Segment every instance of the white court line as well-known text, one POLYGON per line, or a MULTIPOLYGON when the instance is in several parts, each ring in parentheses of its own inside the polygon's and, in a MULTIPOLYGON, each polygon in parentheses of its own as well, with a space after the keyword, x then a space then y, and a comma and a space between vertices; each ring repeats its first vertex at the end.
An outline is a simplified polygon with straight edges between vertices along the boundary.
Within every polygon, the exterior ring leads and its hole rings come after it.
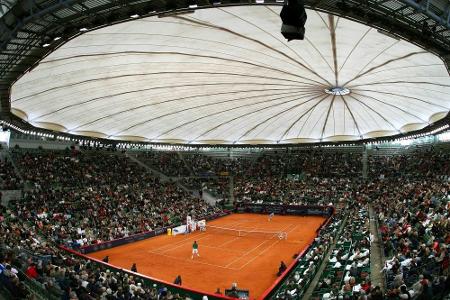
MULTIPOLYGON (((185 245, 187 241, 193 240, 197 240, 197 241, 211 236, 207 234, 209 233, 207 232, 203 232, 201 233, 184 239, 176 243, 171 243, 167 245, 166 245, 153 250, 156 251, 158 251, 164 248, 168 247, 169 248, 164 250, 160 253, 165 253, 172 250, 176 249, 185 245), (196 238, 200 236, 204 236, 200 238, 196 238)), ((238 225, 243 222, 235 222, 231 224, 237 224, 235 225, 231 225, 234 226, 238 225)), ((192 233, 195 234, 195 233, 196 232, 192 233)))
POLYGON ((240 238, 239 236, 237 237, 236 237, 219 245, 217 247, 219 248, 224 246, 240 238))
POLYGON ((270 240, 265 240, 259 244, 255 247, 254 247, 235 259, 233 260, 228 264, 225 266, 227 267, 233 263, 237 261, 248 254, 255 250, 270 240))
POLYGON ((224 266, 212 264, 196 260, 190 259, 184 259, 174 256, 158 253, 152 251, 148 251, 148 253, 152 253, 153 254, 162 256, 177 260, 185 262, 190 262, 202 264, 211 266, 216 267, 222 268, 235 271, 238 271, 239 269, 224 267, 224 266))
MULTIPOLYGON (((245 237, 243 236, 238 236, 234 238, 219 245, 218 247, 220 247, 232 242, 242 237, 245 237)), ((250 233, 254 230, 259 229, 259 226, 255 226, 257 227, 249 228, 249 230, 246 229, 241 231, 249 231, 250 233)))
MULTIPOLYGON (((240 237, 236 237, 232 239, 221 244, 215 247, 219 248, 233 241, 234 241, 240 237)), ((245 222, 246 221, 241 221, 236 223, 232 223, 230 224, 234 224, 236 225, 231 225, 231 230, 234 227, 236 227, 241 224, 245 222)), ((208 233, 207 230, 206 232, 208 233)))
MULTIPOLYGON (((240 251, 226 250, 228 249, 222 247, 241 238, 242 237, 238 236, 234 238, 219 245, 215 247, 211 246, 204 246, 203 244, 203 247, 207 247, 221 249, 219 250, 225 251, 239 253, 241 257, 247 254, 244 251, 244 253, 240 251)), ((234 227, 238 226, 240 224, 245 222, 241 222, 234 226, 234 227)), ((258 228, 257 226, 256 229, 258 228)), ((255 229, 254 227, 253 229, 255 229)))
MULTIPOLYGON (((266 252, 267 252, 267 250, 271 248, 275 245, 281 241, 282 240, 276 240, 275 243, 274 243, 257 255, 251 259, 249 261, 239 268, 239 270, 241 270, 247 265, 266 252)), ((298 225, 295 225, 292 229, 287 232, 288 233, 292 232, 294 229, 298 227, 298 225)), ((290 226, 293 224, 288 225, 290 226)))
MULTIPOLYGON (((240 236, 238 236, 234 238, 219 245, 218 246, 218 247, 222 247, 240 238, 240 236)), ((245 223, 245 221, 243 221, 241 222, 234 226, 234 227, 242 223, 245 223)))
MULTIPOLYGON (((280 240, 276 240, 275 243, 274 243, 260 253, 253 257, 254 258, 249 261, 252 261, 263 253, 268 249, 279 242, 280 242, 280 240)), ((247 252, 236 260, 234 261, 236 261, 247 255, 249 253, 255 250, 261 246, 263 244, 261 244, 247 252)), ((280 231, 283 231, 285 230, 294 224, 288 224, 287 226, 283 227, 284 228, 280 231)), ((298 226, 295 226, 295 227, 288 231, 288 233, 295 229, 298 226)), ((250 262, 247 262, 244 266, 248 264, 250 262)), ((242 267, 238 269, 240 270, 244 267, 242 267)), ((266 240, 266 242, 269 241, 271 240, 266 240)))
MULTIPOLYGON (((180 244, 184 244, 185 242, 200 236, 203 235, 207 235, 205 234, 207 233, 203 232, 198 234, 193 234, 188 237, 182 239, 182 240, 175 243, 170 243, 162 246, 155 249, 153 250, 155 251, 162 250, 165 248, 169 248, 180 244)), ((167 251, 168 250, 163 250, 165 251, 167 251)))
POLYGON ((244 265, 243 265, 237 270, 241 270, 247 265, 253 261, 275 245, 280 242, 280 240, 276 240, 275 242, 271 244, 271 245, 255 256, 251 259, 247 261, 244 265))
MULTIPOLYGON (((195 240, 198 241, 203 239, 206 238, 210 237, 210 235, 205 234, 205 235, 199 238, 196 238, 195 237, 188 239, 183 240, 183 243, 182 243, 175 247, 170 248, 161 252, 161 254, 166 252, 171 251, 184 246, 187 244, 189 244, 185 242, 191 239, 195 238, 195 240)), ((198 234, 197 237, 199 236, 198 234)), ((190 241, 189 242, 190 244, 190 241)))
MULTIPOLYGON (((270 240, 266 240, 264 241, 255 247, 246 252, 242 255, 233 260, 228 264, 225 266, 227 267, 231 265, 233 263, 239 260, 250 253, 257 249, 270 240)), ((282 227, 284 228, 280 231, 283 231, 285 230, 294 224, 288 224, 289 225, 282 227)), ((290 233, 293 229, 289 231, 290 233)), ((258 228, 258 227, 259 226, 255 227, 258 228)), ((257 254, 256 258, 258 256, 257 254)))
POLYGON ((202 245, 202 248, 209 248, 218 249, 222 251, 234 253, 238 253, 238 254, 242 255, 243 252, 241 251, 232 250, 225 248, 223 248, 219 246, 212 246, 202 245))

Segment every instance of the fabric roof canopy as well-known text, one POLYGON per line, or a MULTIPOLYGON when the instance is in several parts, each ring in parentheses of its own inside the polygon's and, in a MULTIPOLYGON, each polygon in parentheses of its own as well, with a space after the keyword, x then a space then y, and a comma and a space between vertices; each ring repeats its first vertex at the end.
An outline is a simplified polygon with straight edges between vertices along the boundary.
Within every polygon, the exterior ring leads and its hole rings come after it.
POLYGON ((193 13, 160 18, 152 17, 126 22, 84 33, 60 47, 14 84, 11 93, 12 112, 35 126, 76 134, 121 140, 204 144, 254 144, 299 143, 330 141, 347 141, 386 136, 420 129, 446 116, 450 109, 450 78, 444 63, 439 57, 403 40, 399 40, 379 32, 375 29, 346 19, 308 10, 306 40, 286 42, 280 33, 279 6, 239 6, 198 10, 193 13))

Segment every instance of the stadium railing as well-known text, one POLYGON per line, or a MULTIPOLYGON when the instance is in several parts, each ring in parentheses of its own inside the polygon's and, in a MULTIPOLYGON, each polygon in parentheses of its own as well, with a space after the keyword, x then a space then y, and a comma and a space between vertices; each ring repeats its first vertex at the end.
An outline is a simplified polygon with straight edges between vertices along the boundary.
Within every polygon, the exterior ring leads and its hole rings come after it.
MULTIPOLYGON (((360 242, 364 239, 361 229, 364 224, 366 218, 368 218, 366 210, 361 210, 358 219, 351 222, 356 226, 351 233, 351 239, 346 241, 337 241, 334 250, 334 252, 340 251, 348 256, 345 261, 341 260, 339 263, 342 265, 338 267, 334 264, 338 261, 333 262, 329 261, 326 262, 326 266, 320 277, 319 282, 324 282, 327 278, 331 283, 326 286, 316 286, 310 298, 314 300, 323 298, 324 294, 330 293, 337 297, 345 297, 341 289, 344 284, 344 278, 349 266, 351 262, 349 258, 352 251, 360 246, 360 242)), ((361 274, 364 273, 370 276, 370 261, 368 266, 357 267, 361 274)), ((357 284, 362 283, 363 277, 355 278, 357 284)), ((348 297, 353 297, 353 291, 346 292, 348 297)), ((341 235, 342 237, 347 229, 345 228, 341 235)))
MULTIPOLYGON (((304 248, 304 249, 298 256, 277 279, 263 294, 259 299, 270 299, 276 297, 276 296, 284 286, 286 283, 286 281, 289 277, 297 268, 301 266, 302 260, 305 256, 308 251, 313 247, 314 241, 313 241, 304 248)), ((321 209, 324 211, 331 207, 331 213, 328 217, 322 224, 317 231, 318 232, 327 227, 331 221, 332 217, 335 213, 335 208, 333 207, 313 206, 309 208, 316 209, 321 209)), ((297 208, 299 212, 303 212, 307 206, 298 206, 297 208)), ((252 208, 257 210, 261 208, 261 205, 254 205, 252 208)), ((308 279, 308 280, 312 280, 313 277, 308 279)), ((302 292, 306 291, 307 287, 302 292)), ((309 281, 307 285, 309 286, 309 281)))
POLYGON ((32 294, 36 296, 35 298, 40 299, 56 300, 61 299, 61 295, 59 295, 53 294, 46 290, 44 286, 39 282, 26 276, 22 271, 19 271, 20 275, 20 278, 22 278, 22 282, 25 286, 32 294))
POLYGON ((194 300, 202 300, 203 296, 207 296, 209 300, 234 299, 229 297, 211 293, 207 292, 200 291, 185 287, 174 284, 169 282, 157 279, 147 276, 114 266, 97 259, 89 257, 85 255, 68 248, 62 246, 58 246, 63 250, 74 255, 83 259, 88 260, 95 264, 111 271, 118 272, 123 272, 134 276, 139 278, 143 280, 145 286, 151 287, 156 285, 158 289, 162 286, 167 288, 172 294, 178 294, 183 297, 188 297, 194 300))
MULTIPOLYGON (((377 239, 378 239, 380 246, 380 248, 381 262, 384 267, 386 260, 385 251, 383 238, 380 229, 380 221, 377 213, 375 213, 375 217, 374 218, 377 235, 377 239)), ((383 292, 385 292, 388 282, 387 273, 385 272, 383 272, 383 277, 384 283, 383 281, 384 288, 383 292)))
POLYGON ((12 293, 11 292, 11 291, 3 281, 0 274, 0 295, 5 299, 7 300, 12 299, 16 299, 12 293))
MULTIPOLYGON (((304 295, 310 286, 325 258, 331 246, 331 243, 327 243, 323 244, 320 242, 317 243, 315 242, 308 248, 308 252, 315 247, 322 245, 323 249, 322 255, 318 255, 317 261, 311 258, 309 260, 305 257, 302 256, 299 260, 299 262, 295 268, 291 273, 284 281, 283 285, 281 285, 273 295, 272 298, 277 299, 281 295, 287 291, 291 293, 292 299, 303 299, 304 295), (297 288, 300 284, 298 281, 297 286, 295 293, 295 295, 292 295, 292 291, 288 291, 288 283, 289 279, 293 279, 292 273, 297 272, 303 274, 300 276, 301 288, 297 288), (310 262, 313 261, 313 271, 306 275, 304 275, 305 267, 309 267, 310 262)), ((332 236, 334 241, 340 232, 342 227, 342 223, 340 221, 334 220, 334 226, 328 227, 323 230, 323 233, 331 233, 335 230, 332 236)))
MULTIPOLYGON (((312 245, 312 242, 308 247, 303 250, 299 255, 299 259, 294 261, 288 268, 274 283, 269 289, 268 288, 264 294, 263 293, 262 299, 268 299, 271 297, 276 296, 281 289, 282 291, 283 285, 287 282, 285 282, 288 277, 289 274, 292 274, 293 271, 302 266, 303 261, 302 260, 307 252, 311 249, 312 245)), ((306 279, 309 282, 305 283, 305 286, 309 285, 309 283, 312 278, 310 277, 306 279)), ((296 294, 300 297, 301 297, 302 293, 300 291, 296 294)))

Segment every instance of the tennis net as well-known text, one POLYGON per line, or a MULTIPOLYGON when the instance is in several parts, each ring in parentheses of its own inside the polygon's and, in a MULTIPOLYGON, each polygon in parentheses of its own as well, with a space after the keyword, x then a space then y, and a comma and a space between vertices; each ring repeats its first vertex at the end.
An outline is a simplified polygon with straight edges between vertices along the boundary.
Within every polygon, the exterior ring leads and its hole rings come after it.
POLYGON ((231 228, 221 227, 210 225, 206 225, 206 232, 213 233, 229 235, 241 237, 249 237, 265 239, 271 239, 275 238, 282 239, 287 239, 288 234, 284 231, 272 231, 250 230, 244 230, 231 228))

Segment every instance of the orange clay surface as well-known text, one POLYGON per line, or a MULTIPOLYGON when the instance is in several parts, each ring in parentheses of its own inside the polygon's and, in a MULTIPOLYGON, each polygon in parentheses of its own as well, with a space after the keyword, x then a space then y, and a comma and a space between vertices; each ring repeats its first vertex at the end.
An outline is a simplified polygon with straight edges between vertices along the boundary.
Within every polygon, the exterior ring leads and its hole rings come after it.
POLYGON ((233 214, 206 223, 209 225, 246 230, 285 231, 289 234, 287 240, 281 240, 277 237, 246 236, 240 237, 227 233, 211 232, 196 232, 186 235, 169 236, 163 235, 137 242, 89 254, 88 256, 99 259, 109 255, 109 263, 128 270, 135 261, 139 273, 152 277, 172 282, 177 275, 181 275, 183 286, 207 292, 214 292, 218 286, 223 291, 234 282, 238 283, 238 288, 250 290, 250 298, 258 298, 275 281, 280 261, 284 261, 288 266, 293 260, 293 255, 302 251, 315 237, 316 231, 325 219, 321 216, 281 216, 275 215, 269 223, 267 215, 249 214, 233 214), (191 259, 192 245, 195 239, 198 244, 200 257, 191 259))

